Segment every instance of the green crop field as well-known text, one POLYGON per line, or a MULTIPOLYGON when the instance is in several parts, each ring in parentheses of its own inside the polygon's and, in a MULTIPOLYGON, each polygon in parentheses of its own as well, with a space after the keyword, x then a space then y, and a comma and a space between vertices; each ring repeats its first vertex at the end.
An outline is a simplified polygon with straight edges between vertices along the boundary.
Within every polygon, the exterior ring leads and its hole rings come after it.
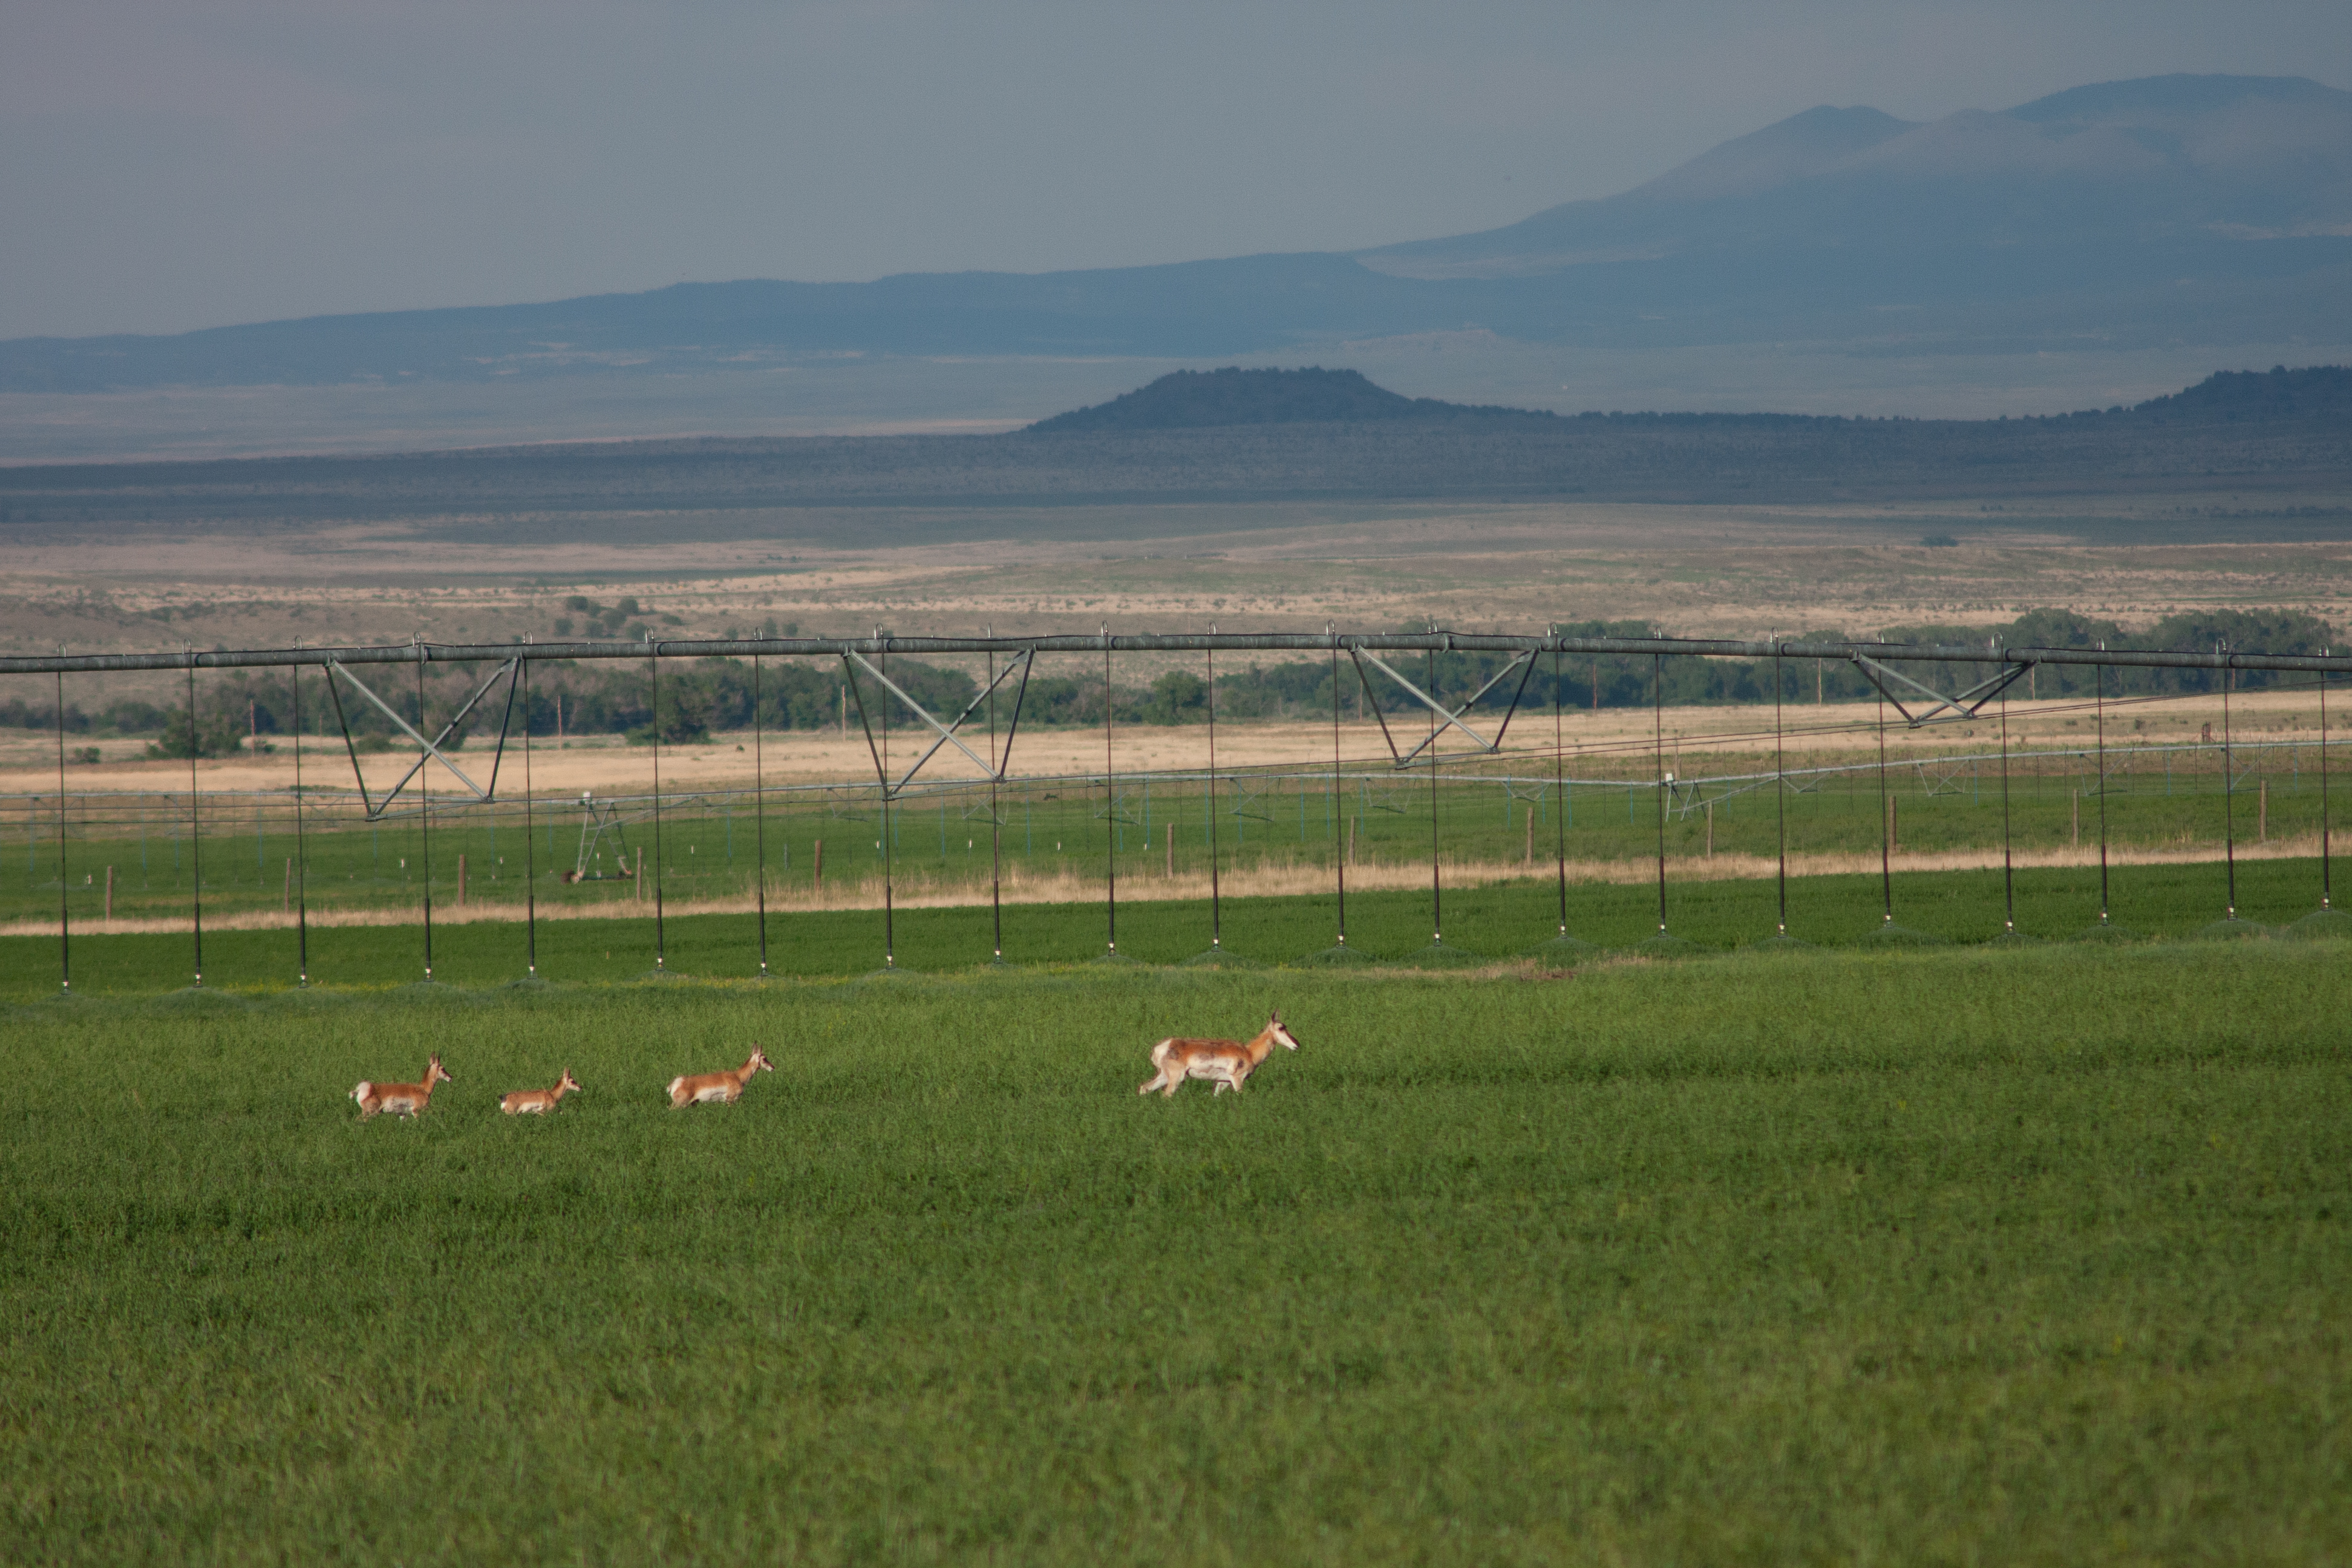
MULTIPOLYGON (((188 908, 200 879, 207 908, 220 913, 310 908, 415 915, 429 892, 439 909, 467 902, 520 908, 528 885, 543 906, 586 910, 634 904, 656 876, 672 901, 748 899, 763 866, 771 889, 806 895, 820 879, 826 889, 879 889, 887 868, 882 811, 871 783, 755 795, 748 788, 669 796, 656 830, 650 796, 603 802, 593 818, 579 801, 432 802, 429 826, 410 795, 376 822, 341 795, 296 800, 290 791, 205 795, 192 814, 185 793, 71 795, 60 825, 57 795, 0 797, 0 920, 47 919, 64 897, 77 921, 167 915, 188 908)), ((994 858, 1014 877, 1097 876, 1111 858, 1132 879, 1268 868, 1423 865, 1434 846, 1448 858, 1491 863, 1645 860, 1659 851, 1661 799, 1649 757, 1629 754, 1606 761, 1642 778, 1553 782, 1545 757, 1519 756, 1513 774, 1456 768, 1433 787, 1427 776, 1343 776, 1305 772, 1226 775, 1213 799, 1197 779, 1022 780, 997 792, 964 782, 909 789, 888 812, 887 866, 898 881, 984 896, 994 858)), ((2018 759, 2005 800, 1997 763, 1970 741, 1949 754, 1890 768, 1886 812, 1875 771, 1866 764, 1792 777, 1782 795, 1761 775, 1679 785, 1665 805, 1664 851, 1678 865, 1730 855, 1876 855, 1890 814, 1898 852, 1998 851, 2006 841, 2021 856, 2095 852, 2103 827, 2116 851, 2221 851, 2227 842, 2317 841, 2326 816, 2315 747, 2291 743, 2241 746, 2228 792, 2212 750, 2117 746, 2109 752, 2104 798, 2092 752, 2043 752, 2018 759)), ((1737 760, 1739 770, 1769 769, 1769 753, 1737 760)))
MULTIPOLYGON (((658 952, 667 971, 704 980, 749 979, 759 973, 759 921, 750 912, 651 917, 544 919, 532 929, 519 918, 437 925, 432 933, 435 980, 481 987, 525 978, 533 940, 543 980, 614 983, 648 974, 658 952)), ((2318 914, 2322 870, 2316 858, 2242 861, 2236 870, 2238 924, 2217 927, 2229 909, 2229 872, 2218 862, 2118 867, 2110 877, 2112 921, 2140 940, 2260 932, 2302 937, 2352 924, 2352 916, 2318 914)), ((1444 952, 1433 952, 1431 892, 1351 889, 1346 902, 1350 949, 1399 963, 1448 964, 1529 954, 1554 968, 1576 962, 1579 952, 1545 951, 1559 926, 1557 882, 1541 876, 1443 892, 1444 952)), ((2000 870, 1896 873, 1890 880, 1898 939, 1979 942, 2001 934, 2009 903, 2000 870)), ((768 915, 769 972, 778 977, 847 979, 883 966, 886 917, 879 909, 768 915)), ((69 949, 77 993, 143 996, 188 984, 195 972, 193 931, 99 935, 77 930, 69 949)), ((1313 963, 1331 952, 1339 921, 1337 897, 1227 898, 1220 905, 1223 950, 1242 959, 1276 964, 1313 963)), ((1737 951, 1774 935, 1780 900, 1772 879, 1674 880, 1669 877, 1669 931, 1697 950, 1737 951)), ((307 935, 310 973, 321 984, 377 988, 424 978, 425 927, 409 924, 313 927, 307 935)), ((1876 875, 1793 877, 1789 883, 1790 933, 1825 949, 1882 946, 1886 889, 1876 875)), ((898 967, 952 973, 989 961, 996 928, 984 905, 897 910, 888 932, 898 967)), ((1065 964, 1103 955, 1109 941, 1109 910, 1098 903, 1004 906, 1003 952, 1013 964, 1065 964)), ((2013 883, 2018 931, 2032 939, 2068 939, 2097 924, 2100 878, 2094 868, 2018 869, 2013 883)), ((208 986, 267 992, 295 984, 302 940, 290 929, 205 931, 204 976, 208 986)), ((1213 912, 1207 900, 1123 901, 1116 911, 1119 954, 1150 964, 1179 964, 1210 948, 1213 912)), ((1571 934, 1600 948, 1635 951, 1658 931, 1654 886, 1574 883, 1568 890, 1571 934)), ((60 974, 59 942, 53 936, 0 938, 0 998, 36 999, 57 990, 60 974)))
MULTIPOLYGON (((408 985, 404 928, 320 932, 349 985, 263 992, 288 933, 236 933, 247 989, 135 995, 148 937, 77 943, 126 994, 28 1001, 44 946, 13 940, 0 1076, 0 1562, 2326 1563, 2352 1555, 2352 946, 2282 941, 1914 950, 1454 973, 1103 967, 666 985, 595 981, 577 939, 597 930, 641 970, 645 922, 565 921, 553 988, 496 987, 519 927, 453 931, 478 987, 408 985), (1237 1096, 1138 1100, 1150 1041, 1169 1032, 1247 1033, 1276 1005, 1302 1038, 1237 1096), (358 1121, 352 1082, 416 1076, 436 1049, 457 1077, 418 1122, 358 1121), (757 1039, 776 1061, 734 1107, 668 1110, 667 1078, 740 1061, 757 1039), (569 1068, 587 1088, 547 1120, 502 1119, 495 1097, 569 1068)), ((1686 891, 1693 927, 1751 936, 1769 884, 1686 891)), ((1317 945, 1322 910, 1229 908, 1235 943, 1317 945)), ((863 932, 782 924, 808 970, 870 967, 863 932)), ((934 961, 984 929, 985 910, 931 910, 908 939, 934 961)), ((696 968, 741 967, 740 920, 678 936, 696 968)), ((1495 890, 1483 942, 1542 918, 1540 886, 1495 890)), ((1985 914, 1980 878, 1937 905, 1912 883, 1916 923, 1985 914)), ((1420 941, 1408 905, 1366 901, 1367 931, 1394 947, 1420 941)), ((1807 884, 1808 910, 1874 919, 1869 896, 1807 884)), ((2284 863, 2271 919, 2307 907, 2308 867, 2284 863)), ((1170 952, 1197 948, 1198 909, 1165 906, 1170 952)), ((1022 911, 1036 931, 1099 912, 1022 911)))

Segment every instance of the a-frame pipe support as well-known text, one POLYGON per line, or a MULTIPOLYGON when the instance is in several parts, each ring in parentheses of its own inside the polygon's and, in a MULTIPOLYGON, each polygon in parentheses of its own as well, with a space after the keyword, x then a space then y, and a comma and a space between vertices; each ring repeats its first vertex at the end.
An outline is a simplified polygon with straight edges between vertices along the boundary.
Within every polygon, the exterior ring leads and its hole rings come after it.
POLYGON ((369 820, 380 820, 394 800, 431 760, 437 759, 481 802, 494 799, 499 769, 510 726, 515 690, 521 660, 520 656, 503 662, 474 691, 434 739, 430 741, 348 669, 331 658, 322 662, 331 678, 328 684, 369 820), (358 763, 355 744, 333 676, 340 676, 421 747, 419 758, 379 800, 371 798, 358 763), (509 683, 488 788, 477 784, 441 748, 483 699, 503 678, 509 683))
POLYGON ((1400 752, 1376 698, 1370 704, 1396 767, 1401 769, 1412 764, 1423 751, 1431 749, 1448 726, 1461 731, 1482 753, 1498 752, 1535 667, 1536 652, 1528 649, 1517 655, 1457 708, 1449 710, 1380 658, 1349 643, 1349 649, 1364 689, 1370 695, 1370 681, 1362 668, 1368 663, 1382 672, 1444 721, 1425 739, 1407 752, 1400 752), (1520 681, 1491 743, 1462 721, 1462 717, 1481 699, 1517 669, 1520 681))
MULTIPOLYGON (((845 654, 845 661, 856 664, 936 732, 937 737, 893 784, 882 771, 878 751, 875 751, 876 773, 887 798, 895 798, 943 745, 952 744, 981 768, 983 775, 1001 784, 1004 780, 1035 653, 1034 647, 1023 650, 975 696, 952 721, 943 724, 859 653, 845 654), (1018 671, 1020 679, 1001 763, 994 765, 982 759, 954 732, 983 707, 988 698, 1018 671)), ((865 712, 860 700, 861 721, 865 712)), ((869 728, 869 749, 873 745, 869 728)))
POLYGON ((2010 661, 2003 655, 2004 669, 1950 698, 1863 654, 1851 655, 1853 662, 1906 720, 1908 728, 1973 720, 1984 706, 2032 668, 2033 661, 2010 661), (1915 714, 1889 681, 1908 689, 1913 703, 1924 697, 1934 700, 1935 704, 1915 714))

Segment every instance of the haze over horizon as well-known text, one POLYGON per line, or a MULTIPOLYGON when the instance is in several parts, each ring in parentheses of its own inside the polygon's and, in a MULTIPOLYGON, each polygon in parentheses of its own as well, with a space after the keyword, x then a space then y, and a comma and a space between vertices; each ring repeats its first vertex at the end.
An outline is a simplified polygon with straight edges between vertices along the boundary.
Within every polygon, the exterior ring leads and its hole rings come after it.
POLYGON ((2352 85, 2352 12, 2298 0, 2237 7, 2102 3, 2048 9, 1985 0, 1934 6, 1821 3, 1771 13, 1705 3, 1573 16, 1538 6, 1369 13, 1322 5, 1118 15, 1067 5, 712 7, 656 16, 616 6, 424 6, 339 12, 261 0, 220 6, 21 5, 0 27, 0 199, 16 218, 0 234, 0 337, 162 331, 331 313, 552 300, 708 279, 867 279, 910 272, 1038 272, 1270 253, 1349 252, 1505 226, 1557 204, 1622 192, 1731 139, 1816 106, 1867 106, 1910 122, 2011 106, 2085 82, 2178 72, 2294 76, 2352 85))

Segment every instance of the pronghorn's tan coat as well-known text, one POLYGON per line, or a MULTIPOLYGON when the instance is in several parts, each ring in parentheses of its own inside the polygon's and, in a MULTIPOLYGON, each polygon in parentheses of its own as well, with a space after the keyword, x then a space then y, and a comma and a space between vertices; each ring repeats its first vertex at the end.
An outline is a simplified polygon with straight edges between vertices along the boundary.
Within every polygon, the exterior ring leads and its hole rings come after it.
POLYGON ((502 1112, 508 1114, 543 1114, 555 1111, 563 1094, 581 1092, 581 1089, 566 1067, 559 1082, 549 1089, 519 1090, 505 1095, 499 1103, 502 1112))
POLYGON ((1150 1058, 1158 1076, 1139 1086, 1138 1093, 1147 1095, 1157 1089, 1171 1098, 1186 1078, 1213 1081, 1213 1094, 1230 1089, 1239 1092, 1250 1076, 1265 1062, 1276 1044, 1296 1051, 1299 1045, 1275 1012, 1264 1030, 1246 1043, 1228 1039, 1177 1037, 1165 1038, 1152 1047, 1150 1058))
POLYGON ((672 1108, 683 1108, 690 1104, 713 1102, 732 1104, 740 1096, 744 1087, 757 1070, 773 1070, 761 1047, 756 1045, 743 1068, 694 1076, 681 1076, 671 1080, 667 1091, 672 1108))
POLYGON ((409 1118, 418 1115, 427 1109, 436 1083, 455 1081, 443 1067, 440 1055, 432 1054, 422 1083, 375 1083, 362 1079, 350 1095, 360 1105, 364 1121, 384 1111, 409 1118))

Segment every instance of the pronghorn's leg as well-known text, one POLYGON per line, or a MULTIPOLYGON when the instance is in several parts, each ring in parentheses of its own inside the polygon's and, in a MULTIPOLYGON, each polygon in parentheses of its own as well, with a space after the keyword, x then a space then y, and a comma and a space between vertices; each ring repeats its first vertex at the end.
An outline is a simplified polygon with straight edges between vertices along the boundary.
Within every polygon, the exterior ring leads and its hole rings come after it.
POLYGON ((1138 1091, 1139 1095, 1148 1095, 1162 1088, 1167 1081, 1167 1076, 1163 1068, 1150 1079, 1139 1086, 1138 1091))

